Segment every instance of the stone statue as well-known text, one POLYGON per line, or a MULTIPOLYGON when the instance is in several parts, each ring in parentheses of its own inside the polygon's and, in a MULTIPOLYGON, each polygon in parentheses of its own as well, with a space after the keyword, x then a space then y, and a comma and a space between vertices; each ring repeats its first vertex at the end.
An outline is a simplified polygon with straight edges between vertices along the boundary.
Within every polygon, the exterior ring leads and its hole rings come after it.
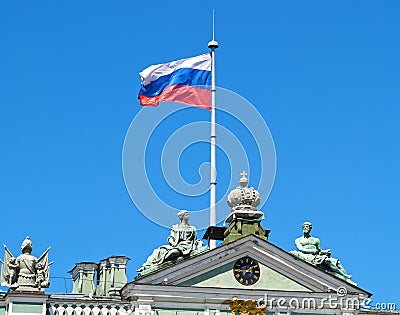
POLYGON ((50 286, 49 277, 49 267, 52 263, 48 263, 48 254, 49 248, 45 251, 39 259, 31 255, 32 249, 32 243, 28 236, 21 245, 22 254, 15 258, 4 244, 5 252, 4 261, 1 261, 3 265, 1 272, 1 286, 7 286, 13 289, 33 291, 39 291, 50 286))
POLYGON ((347 273, 338 259, 331 257, 331 249, 322 250, 321 247, 319 238, 313 237, 310 234, 313 225, 309 222, 304 222, 302 226, 303 235, 295 240, 296 248, 297 246, 298 251, 290 251, 291 254, 314 265, 321 267, 326 270, 332 273, 338 277, 354 284, 353 282, 349 280, 352 276, 347 273))
POLYGON ((185 210, 178 211, 178 216, 180 220, 180 224, 173 225, 169 236, 167 239, 169 245, 164 245, 154 250, 152 254, 147 259, 140 269, 137 270, 140 276, 156 269, 157 267, 166 262, 175 262, 181 259, 187 258, 192 255, 207 249, 207 247, 203 245, 202 241, 197 239, 196 227, 188 225, 189 217, 189 213, 185 210))

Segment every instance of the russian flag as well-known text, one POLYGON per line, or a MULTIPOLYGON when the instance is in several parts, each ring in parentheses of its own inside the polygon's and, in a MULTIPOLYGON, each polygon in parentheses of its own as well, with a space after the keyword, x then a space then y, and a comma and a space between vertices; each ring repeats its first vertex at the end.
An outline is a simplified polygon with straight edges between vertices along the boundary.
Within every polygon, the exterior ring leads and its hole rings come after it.
POLYGON ((152 65, 139 73, 142 80, 142 85, 138 97, 142 106, 158 106, 160 102, 167 102, 172 101, 207 109, 211 109, 210 104, 211 70, 211 54, 208 53, 194 57, 178 60, 163 64, 152 65))

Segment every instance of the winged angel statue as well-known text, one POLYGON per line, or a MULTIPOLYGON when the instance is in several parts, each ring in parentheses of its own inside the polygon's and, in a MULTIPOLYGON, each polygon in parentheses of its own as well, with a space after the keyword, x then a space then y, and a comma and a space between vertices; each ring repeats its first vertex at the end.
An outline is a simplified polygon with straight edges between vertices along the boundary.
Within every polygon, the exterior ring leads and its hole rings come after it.
POLYGON ((1 285, 10 287, 12 289, 35 291, 40 291, 44 288, 48 288, 50 286, 49 277, 50 268, 49 267, 53 262, 48 263, 48 254, 50 247, 41 255, 39 259, 31 255, 32 249, 32 241, 27 237, 22 243, 21 248, 22 254, 15 258, 6 246, 4 244, 5 252, 4 261, 0 260, 2 264, 1 275, 1 285))

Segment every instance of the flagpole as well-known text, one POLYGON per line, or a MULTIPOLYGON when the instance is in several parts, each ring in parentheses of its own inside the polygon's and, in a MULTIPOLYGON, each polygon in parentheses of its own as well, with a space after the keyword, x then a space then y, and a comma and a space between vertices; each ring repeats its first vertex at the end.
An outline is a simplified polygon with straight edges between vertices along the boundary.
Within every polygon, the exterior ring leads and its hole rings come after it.
MULTIPOLYGON (((216 226, 216 92, 215 69, 215 49, 218 48, 218 42, 214 38, 214 9, 213 12, 212 35, 212 40, 208 44, 208 46, 211 50, 212 69, 211 78, 212 78, 211 83, 211 129, 210 142, 211 146, 210 167, 211 168, 210 173, 210 226, 216 226)), ((210 245, 210 249, 216 248, 216 240, 210 240, 209 247, 210 245)))

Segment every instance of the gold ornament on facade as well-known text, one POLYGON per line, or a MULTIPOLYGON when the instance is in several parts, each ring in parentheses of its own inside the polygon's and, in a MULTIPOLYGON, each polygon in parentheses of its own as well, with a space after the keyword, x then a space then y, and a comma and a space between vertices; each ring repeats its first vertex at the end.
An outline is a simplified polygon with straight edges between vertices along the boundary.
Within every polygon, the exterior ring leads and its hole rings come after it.
POLYGON ((238 300, 237 298, 233 298, 232 301, 230 301, 226 302, 230 305, 232 311, 231 312, 232 315, 265 315, 269 312, 264 307, 257 305, 257 301, 251 300, 238 300))

